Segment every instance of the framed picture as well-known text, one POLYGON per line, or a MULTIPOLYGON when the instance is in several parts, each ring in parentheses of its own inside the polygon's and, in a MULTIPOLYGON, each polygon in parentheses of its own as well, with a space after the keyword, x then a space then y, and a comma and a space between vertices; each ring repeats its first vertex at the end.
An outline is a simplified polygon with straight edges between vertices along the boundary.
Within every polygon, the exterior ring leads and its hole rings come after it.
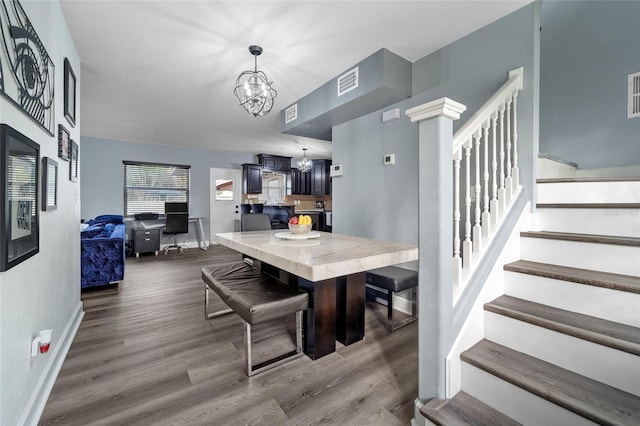
POLYGON ((64 115, 71 126, 75 127, 76 111, 76 78, 68 58, 65 58, 64 63, 64 115))
POLYGON ((42 162, 42 196, 41 201, 42 207, 42 211, 49 211, 57 209, 57 181, 58 165, 56 161, 48 157, 43 157, 42 162))
POLYGON ((78 158, 79 160, 78 151, 78 145, 72 140, 70 140, 70 150, 69 173, 69 180, 76 182, 78 179, 78 158))
POLYGON ((1 124, 0 129, 0 161, 2 197, 0 201, 0 209, 2 217, 0 223, 2 229, 0 240, 0 271, 5 271, 28 259, 39 252, 39 226, 38 185, 40 168, 39 145, 6 124, 1 124))
POLYGON ((66 161, 70 160, 69 159, 69 150, 70 134, 68 130, 62 125, 58 125, 58 157, 66 161))

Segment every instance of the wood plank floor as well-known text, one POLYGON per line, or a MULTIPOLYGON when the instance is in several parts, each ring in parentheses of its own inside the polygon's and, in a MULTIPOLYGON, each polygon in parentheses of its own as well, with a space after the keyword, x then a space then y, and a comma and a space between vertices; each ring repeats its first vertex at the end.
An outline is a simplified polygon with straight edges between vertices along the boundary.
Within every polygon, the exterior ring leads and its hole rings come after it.
MULTIPOLYGON (((417 358, 417 322, 389 334, 384 327, 386 307, 368 304, 366 312, 365 340, 346 347, 339 344, 335 353, 314 361, 305 356, 250 378, 244 372, 243 324, 237 315, 229 315, 207 321, 204 317, 204 289, 199 272, 203 266, 240 260, 240 255, 224 247, 212 246, 208 251, 194 250, 178 255, 127 258, 125 279, 120 293, 109 287, 83 292, 82 297, 86 313, 47 403, 39 424, 92 425, 400 425, 410 423, 418 387, 417 358)), ((254 334, 254 351, 263 356, 291 344, 292 325, 278 322, 259 328, 254 334)))

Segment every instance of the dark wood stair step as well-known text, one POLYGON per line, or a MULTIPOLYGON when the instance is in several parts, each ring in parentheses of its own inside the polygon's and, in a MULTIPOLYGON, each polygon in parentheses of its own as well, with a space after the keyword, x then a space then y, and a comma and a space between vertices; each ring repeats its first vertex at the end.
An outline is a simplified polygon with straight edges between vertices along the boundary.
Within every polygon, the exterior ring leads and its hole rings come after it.
POLYGON ((640 277, 576 268, 524 260, 521 260, 504 265, 504 270, 547 278, 561 280, 570 282, 632 293, 640 293, 640 277))
POLYGON ((640 329, 632 326, 552 307, 510 296, 504 295, 484 305, 486 311, 492 312, 548 329, 605 346, 640 356, 640 329))
POLYGON ((544 231, 528 231, 520 233, 521 237, 537 238, 580 242, 604 244, 618 245, 640 247, 640 238, 602 235, 558 232, 544 231))
POLYGON ((590 420, 605 425, 640 425, 640 398, 636 396, 525 354, 487 340, 483 340, 461 354, 461 360, 501 379, 590 420))
POLYGON ((420 410, 421 414, 435 424, 442 426, 466 426, 470 425, 481 426, 516 426, 521 424, 464 392, 459 392, 453 398, 448 400, 434 399, 425 404, 420 410))

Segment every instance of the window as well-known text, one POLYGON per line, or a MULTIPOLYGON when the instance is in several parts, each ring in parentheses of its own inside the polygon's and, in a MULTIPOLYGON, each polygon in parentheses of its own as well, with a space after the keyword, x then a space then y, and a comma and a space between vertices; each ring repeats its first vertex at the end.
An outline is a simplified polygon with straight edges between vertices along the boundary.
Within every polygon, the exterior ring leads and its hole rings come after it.
POLYGON ((124 215, 131 215, 144 212, 164 213, 164 202, 189 202, 189 176, 190 166, 124 161, 124 215))

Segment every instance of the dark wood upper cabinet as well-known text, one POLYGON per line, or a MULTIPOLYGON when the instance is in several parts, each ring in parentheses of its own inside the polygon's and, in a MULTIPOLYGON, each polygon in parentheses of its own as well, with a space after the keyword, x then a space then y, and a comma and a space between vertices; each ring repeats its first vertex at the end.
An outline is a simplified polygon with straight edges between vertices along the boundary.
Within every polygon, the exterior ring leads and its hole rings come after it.
POLYGON ((260 194, 262 191, 262 166, 254 164, 242 164, 243 174, 243 194, 260 194))
POLYGON ((262 154, 258 154, 258 158, 259 162, 264 170, 269 171, 291 172, 291 157, 285 157, 272 155, 262 154))
POLYGON ((295 168, 291 168, 291 190, 292 194, 297 195, 310 195, 310 173, 302 173, 299 169, 295 168))
POLYGON ((330 170, 331 160, 312 160, 312 168, 310 172, 311 176, 311 182, 310 195, 331 195, 331 183, 330 170))

